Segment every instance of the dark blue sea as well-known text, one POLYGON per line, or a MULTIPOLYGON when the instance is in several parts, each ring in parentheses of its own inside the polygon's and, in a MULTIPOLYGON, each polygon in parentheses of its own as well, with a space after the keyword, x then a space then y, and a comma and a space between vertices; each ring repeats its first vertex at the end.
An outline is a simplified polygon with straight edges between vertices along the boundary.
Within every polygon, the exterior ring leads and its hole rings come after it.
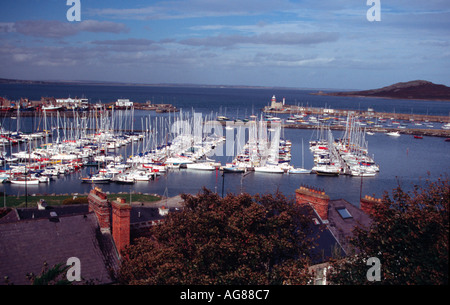
MULTIPOLYGON (((406 135, 398 137, 389 137, 384 134, 378 133, 366 137, 370 154, 380 166, 380 172, 374 177, 354 177, 350 176, 328 177, 313 175, 286 175, 251 173, 245 176, 228 174, 223 178, 221 172, 200 172, 182 169, 170 172, 150 182, 139 182, 131 186, 114 184, 102 185, 103 190, 111 192, 135 192, 165 194, 172 196, 182 193, 196 194, 204 186, 221 194, 223 185, 225 193, 273 193, 278 190, 287 196, 293 196, 296 189, 302 184, 322 189, 333 199, 344 199, 358 206, 360 196, 373 195, 380 197, 386 192, 390 193, 399 185, 410 192, 417 185, 423 185, 427 179, 434 180, 447 177, 450 167, 450 143, 439 137, 426 137, 419 139, 406 135)), ((133 126, 136 130, 146 127, 146 121, 155 122, 160 117, 166 118, 194 112, 213 117, 223 115, 233 118, 245 118, 252 114, 260 116, 263 107, 269 104, 273 94, 279 99, 285 98, 287 104, 338 109, 363 110, 371 108, 378 112, 390 112, 414 114, 450 115, 450 102, 383 99, 379 98, 353 98, 310 95, 318 90, 275 89, 204 88, 182 87, 71 85, 46 85, 0 84, 0 96, 13 100, 24 98, 39 100, 43 97, 68 98, 84 97, 89 99, 91 103, 111 103, 122 97, 137 103, 169 103, 181 109, 181 113, 169 114, 159 114, 149 111, 135 111, 133 126)), ((93 186, 81 183, 80 177, 92 168, 86 168, 81 171, 60 178, 47 184, 28 186, 28 194, 75 193, 87 193, 93 186)), ((313 157, 306 144, 313 136, 314 129, 283 129, 283 137, 292 141, 292 165, 301 166, 303 161, 306 168, 313 167, 313 157)), ((24 132, 30 132, 36 129, 38 117, 20 118, 20 122, 5 117, 0 120, 2 128, 13 131, 18 128, 24 132)), ((0 188, 8 194, 13 195, 25 194, 24 187, 5 183, 0 188)), ((230 162, 232 158, 228 156, 219 156, 214 158, 223 163, 230 162)), ((333 131, 333 137, 338 138, 343 135, 341 131, 333 131)), ((130 154, 130 147, 121 152, 126 156, 130 154)))

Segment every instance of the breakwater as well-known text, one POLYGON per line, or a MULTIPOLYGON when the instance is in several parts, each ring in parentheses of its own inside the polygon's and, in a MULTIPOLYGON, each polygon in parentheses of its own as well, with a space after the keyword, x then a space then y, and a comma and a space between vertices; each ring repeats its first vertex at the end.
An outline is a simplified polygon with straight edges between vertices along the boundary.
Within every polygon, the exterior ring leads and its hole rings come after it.
POLYGON ((275 109, 268 107, 262 109, 263 112, 269 114, 281 114, 290 115, 298 113, 303 113, 311 115, 346 117, 350 115, 366 118, 389 119, 395 120, 412 121, 429 122, 450 123, 450 115, 429 115, 425 114, 381 112, 356 110, 334 109, 311 107, 287 106, 285 108, 275 109))

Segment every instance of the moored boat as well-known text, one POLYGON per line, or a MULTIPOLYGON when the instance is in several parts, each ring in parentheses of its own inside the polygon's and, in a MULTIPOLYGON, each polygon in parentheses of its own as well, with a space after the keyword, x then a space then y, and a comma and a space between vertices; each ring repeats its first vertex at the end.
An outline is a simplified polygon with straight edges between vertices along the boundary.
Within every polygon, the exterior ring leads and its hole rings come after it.
POLYGON ((114 182, 122 184, 133 184, 137 181, 134 178, 127 174, 121 174, 119 175, 118 175, 114 178, 114 182))
POLYGON ((39 179, 35 178, 20 176, 18 177, 12 178, 10 181, 10 183, 20 185, 35 185, 39 184, 39 179))
POLYGON ((197 163, 191 163, 186 165, 187 169, 200 170, 212 171, 216 169, 217 167, 215 163, 211 162, 201 162, 197 163))
POLYGON ((313 167, 312 170, 314 172, 318 175, 333 176, 339 176, 341 171, 340 167, 332 165, 317 165, 313 167))
POLYGON ((111 181, 111 177, 103 175, 95 174, 96 175, 92 175, 89 177, 82 177, 81 179, 83 183, 110 183, 111 181))
POLYGON ((311 172, 312 171, 307 169, 301 168, 292 168, 288 170, 287 173, 292 174, 310 174, 311 172))
POLYGON ((259 166, 254 168, 255 173, 256 172, 269 173, 273 173, 282 174, 284 173, 284 169, 276 165, 266 165, 264 166, 259 166))
POLYGON ((397 137, 401 135, 400 134, 398 131, 395 131, 391 132, 387 132, 386 135, 391 136, 397 137))

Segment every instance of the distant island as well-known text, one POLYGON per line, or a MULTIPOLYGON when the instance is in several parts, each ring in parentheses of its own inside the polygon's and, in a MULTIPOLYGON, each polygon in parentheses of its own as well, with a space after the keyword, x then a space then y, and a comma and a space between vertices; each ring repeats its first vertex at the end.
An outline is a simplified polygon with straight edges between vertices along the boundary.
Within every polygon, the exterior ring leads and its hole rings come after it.
POLYGON ((312 94, 316 95, 335 96, 362 97, 374 97, 383 98, 404 99, 433 100, 450 101, 450 87, 439 84, 435 84, 431 82, 422 80, 414 80, 416 81, 401 82, 388 86, 377 89, 359 91, 337 92, 326 92, 320 91, 312 94))

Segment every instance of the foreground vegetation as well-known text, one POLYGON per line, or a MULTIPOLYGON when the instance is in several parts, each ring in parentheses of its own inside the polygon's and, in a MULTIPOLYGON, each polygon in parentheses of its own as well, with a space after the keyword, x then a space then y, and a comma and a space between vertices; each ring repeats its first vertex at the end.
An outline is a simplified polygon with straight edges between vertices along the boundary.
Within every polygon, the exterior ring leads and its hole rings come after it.
MULTIPOLYGON (((229 195, 223 198, 207 190, 195 196, 183 195, 184 211, 170 214, 162 225, 152 228, 152 238, 140 238, 125 251, 119 277, 122 284, 261 284, 265 285, 282 284, 309 284, 312 276, 307 271, 311 261, 309 254, 315 239, 308 239, 308 217, 301 213, 298 206, 289 202, 281 195, 250 196, 249 194, 229 195)), ((391 285, 448 285, 449 217, 450 187, 447 178, 430 183, 425 187, 416 187, 413 192, 407 193, 399 187, 390 194, 386 193, 383 199, 374 206, 371 226, 367 228, 356 228, 352 243, 357 251, 340 258, 332 259, 329 266, 328 283, 358 285, 374 284, 391 285), (381 264, 380 277, 374 281, 368 275, 368 262, 369 258, 377 258, 381 264)))

